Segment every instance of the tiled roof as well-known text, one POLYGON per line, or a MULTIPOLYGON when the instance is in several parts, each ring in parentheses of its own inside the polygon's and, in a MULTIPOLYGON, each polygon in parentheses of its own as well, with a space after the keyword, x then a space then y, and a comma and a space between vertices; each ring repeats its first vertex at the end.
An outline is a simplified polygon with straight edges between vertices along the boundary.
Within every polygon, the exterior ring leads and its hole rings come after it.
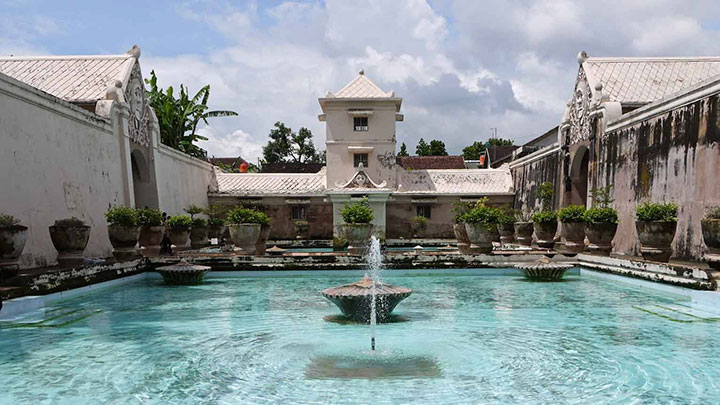
POLYGON ((324 169, 319 172, 311 174, 287 173, 246 173, 242 174, 220 173, 216 171, 218 189, 217 193, 235 196, 256 196, 279 195, 313 195, 322 194, 325 189, 325 171, 324 169))
POLYGON ((415 170, 424 169, 465 169, 465 163, 462 156, 404 156, 402 157, 398 157, 398 163, 402 168, 415 170))
POLYGON ((322 163, 286 163, 280 162, 278 163, 266 163, 262 164, 261 169, 261 173, 318 173, 325 165, 322 163))
POLYGON ((218 163, 222 163, 224 165, 236 168, 239 168, 242 163, 248 163, 244 159, 236 157, 212 157, 208 159, 210 163, 214 165, 218 165, 218 163))
POLYGON ((666 96, 699 83, 711 77, 720 75, 720 57, 680 58, 591 58, 585 60, 582 65, 588 78, 589 83, 593 92, 598 81, 603 85, 603 95, 607 95, 610 101, 616 101, 625 104, 644 104, 661 99, 666 96))
POLYGON ((513 194, 513 182, 509 169, 456 169, 454 170, 405 170, 400 172, 399 186, 397 192, 409 194, 434 194, 474 195, 513 194))
POLYGON ((139 52, 138 48, 138 54, 108 55, 72 56, 45 56, 11 57, 0 58, 0 72, 13 78, 68 102, 85 103, 95 102, 100 99, 104 99, 108 85, 119 79, 125 87, 139 52))
POLYGON ((389 98, 394 97, 394 92, 385 92, 369 79, 361 72, 358 76, 349 83, 333 96, 337 98, 389 98))

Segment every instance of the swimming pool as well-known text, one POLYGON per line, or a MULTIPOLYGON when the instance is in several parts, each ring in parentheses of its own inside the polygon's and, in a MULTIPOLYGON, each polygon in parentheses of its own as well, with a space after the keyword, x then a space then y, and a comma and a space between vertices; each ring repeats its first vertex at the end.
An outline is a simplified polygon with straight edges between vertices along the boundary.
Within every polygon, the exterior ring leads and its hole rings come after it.
POLYGON ((395 402, 549 403, 648 402, 714 402, 720 392, 720 354, 714 349, 720 342, 717 319, 711 314, 688 307, 688 298, 575 274, 558 283, 531 283, 513 275, 484 275, 485 270, 449 271, 386 271, 384 281, 413 288, 415 292, 397 307, 398 322, 378 326, 376 354, 369 351, 368 326, 337 322, 338 309, 319 294, 323 288, 357 280, 360 272, 254 273, 249 277, 212 277, 201 286, 169 287, 153 276, 53 303, 43 314, 0 324, 0 374, 3 378, 0 403, 39 402, 195 403, 306 402, 390 403, 395 402))

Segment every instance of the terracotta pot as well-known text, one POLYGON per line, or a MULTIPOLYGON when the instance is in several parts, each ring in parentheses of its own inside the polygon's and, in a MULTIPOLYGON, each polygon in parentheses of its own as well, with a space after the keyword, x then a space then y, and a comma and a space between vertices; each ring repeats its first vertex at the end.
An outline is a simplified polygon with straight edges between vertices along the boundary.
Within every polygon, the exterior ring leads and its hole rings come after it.
MULTIPOLYGON (((20 225, 15 225, 13 226, 0 228, 0 268, 7 267, 15 267, 15 266, 23 251, 28 236, 27 227, 20 225)), ((3 275, 10 276, 14 275, 15 271, 9 271, 6 269, 3 273, 3 275)))
POLYGON ((677 222, 651 221, 647 222, 643 221, 636 221, 636 227, 641 246, 641 253, 644 259, 649 260, 663 262, 668 262, 672 254, 672 242, 676 232, 677 222))
POLYGON ((589 244, 587 248, 590 252, 608 256, 612 248, 612 242, 617 230, 617 223, 585 223, 584 227, 586 236, 588 238, 589 244))
POLYGON ((144 249, 140 249, 144 257, 153 257, 158 256, 164 233, 165 227, 161 225, 157 226, 142 226, 140 231, 138 243, 144 249))
POLYGON ((572 253, 579 253, 585 251, 585 227, 583 222, 561 222, 561 235, 564 240, 563 247, 565 251, 572 253))
POLYGON ((235 246, 241 249, 244 254, 251 255, 255 254, 256 246, 261 230, 261 225, 254 223, 244 223, 242 224, 232 224, 228 226, 230 237, 235 246))
POLYGON ((493 248, 493 242, 500 242, 500 235, 496 226, 477 223, 466 223, 465 225, 467 234, 471 244, 471 249, 474 249, 478 253, 483 254, 487 254, 491 252, 493 248))
POLYGON ((267 239, 268 241, 271 228, 271 224, 262 224, 260 234, 257 241, 256 246, 256 255, 260 256, 265 255, 266 249, 267 239))
POLYGON ((140 227, 136 226, 108 225, 108 233, 111 244, 113 247, 113 255, 117 261, 131 260, 138 257, 135 247, 139 238, 140 227))
POLYGON ((191 245, 192 249, 199 249, 205 247, 209 245, 209 230, 208 226, 193 226, 190 230, 190 237, 191 245))
POLYGON ((174 246, 173 251, 183 251, 189 249, 189 242, 190 228, 169 228, 168 230, 170 242, 174 246))
POLYGON ((515 232, 513 223, 504 223, 496 225, 500 236, 500 242, 503 244, 511 244, 514 240, 514 234, 515 232))
POLYGON ((538 247, 545 248, 553 249, 555 243, 554 238, 557 231, 557 221, 551 222, 542 222, 544 223, 533 222, 533 227, 538 247))
POLYGON ((705 259, 712 268, 720 270, 720 219, 701 219, 701 224, 703 239, 708 249, 707 253, 705 255, 705 259))
POLYGON ((63 227, 54 225, 49 227, 49 231, 52 243, 58 252, 57 262, 61 266, 66 267, 82 265, 83 259, 83 252, 87 245, 89 239, 91 226, 75 226, 63 227))
POLYGON ((514 222, 515 241, 520 245, 525 246, 532 246, 533 223, 528 221, 522 221, 520 222, 514 222))
POLYGON ((457 240, 457 246, 459 251, 464 254, 471 254, 470 247, 471 243, 466 230, 465 223, 457 223, 453 225, 453 231, 455 236, 457 240))
POLYGON ((367 250, 370 239, 372 235, 373 225, 368 223, 368 224, 342 224, 343 233, 348 244, 348 252, 352 254, 362 254, 367 250))

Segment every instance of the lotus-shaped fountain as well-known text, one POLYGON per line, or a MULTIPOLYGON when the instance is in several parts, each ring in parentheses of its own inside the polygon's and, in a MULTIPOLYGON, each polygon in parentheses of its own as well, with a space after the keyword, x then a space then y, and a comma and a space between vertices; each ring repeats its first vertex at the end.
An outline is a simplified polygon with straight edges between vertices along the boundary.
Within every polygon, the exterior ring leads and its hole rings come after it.
MULTIPOLYGON (((356 321, 366 323, 370 322, 371 317, 372 295, 373 280, 366 274, 362 280, 345 285, 326 289, 322 291, 323 296, 338 306, 344 315, 356 321)), ((394 308, 404 299, 411 295, 412 289, 405 287, 398 287, 380 282, 375 283, 376 303, 376 316, 377 322, 386 322, 390 319, 390 315, 394 308)))

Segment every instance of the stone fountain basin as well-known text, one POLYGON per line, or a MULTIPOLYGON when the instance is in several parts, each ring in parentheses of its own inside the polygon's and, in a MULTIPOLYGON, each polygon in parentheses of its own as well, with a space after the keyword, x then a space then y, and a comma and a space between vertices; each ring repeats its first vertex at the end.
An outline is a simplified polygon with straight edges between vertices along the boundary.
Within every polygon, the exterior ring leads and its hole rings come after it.
MULTIPOLYGON (((323 296, 335 304, 342 312, 346 316, 357 322, 369 323, 371 316, 372 294, 372 279, 366 276, 363 280, 338 287, 329 288, 322 291, 323 296)), ((397 287, 389 284, 381 283, 376 283, 376 321, 380 323, 390 321, 390 315, 396 306, 403 300, 412 294, 412 289, 405 287, 397 287)))

